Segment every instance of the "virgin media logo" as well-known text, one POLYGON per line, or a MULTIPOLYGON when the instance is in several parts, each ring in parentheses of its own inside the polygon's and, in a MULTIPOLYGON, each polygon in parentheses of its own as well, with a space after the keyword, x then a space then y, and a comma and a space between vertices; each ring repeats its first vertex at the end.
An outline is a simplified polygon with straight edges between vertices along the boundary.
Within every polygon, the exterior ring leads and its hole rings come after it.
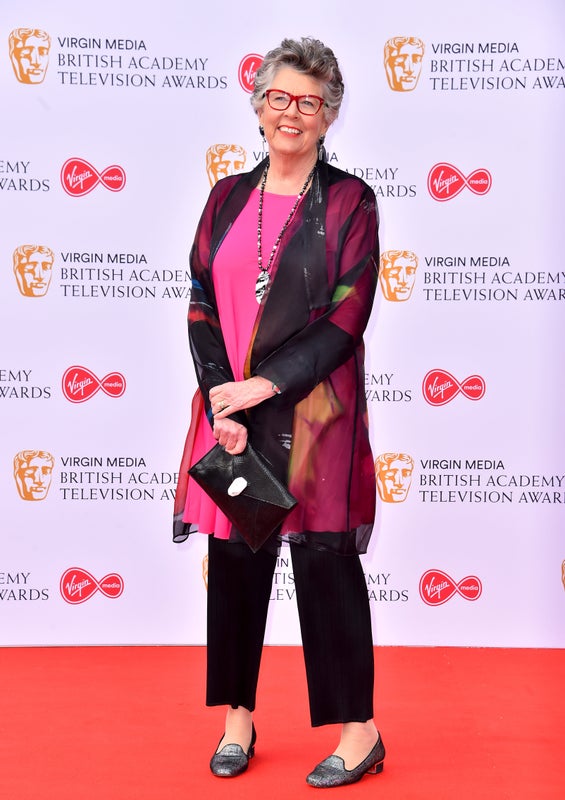
POLYGON ((66 570, 60 580, 60 591, 64 600, 71 604, 80 604, 89 599, 98 591, 110 599, 115 599, 123 593, 124 583, 122 577, 116 573, 110 573, 98 581, 88 572, 81 568, 74 567, 66 570))
POLYGON ((250 93, 253 91, 255 78, 256 73, 263 60, 263 56, 256 54, 248 54, 240 62, 238 70, 238 79, 241 86, 246 92, 250 93))
POLYGON ((420 579, 419 590, 421 598, 426 604, 434 606, 440 605, 446 602, 456 594, 460 595, 465 599, 471 601, 477 600, 480 596, 482 592, 482 584, 479 578, 475 576, 468 576, 457 583, 447 574, 441 570, 433 569, 424 573, 420 579))
POLYGON ((460 382, 447 371, 440 369, 433 369, 427 373, 423 380, 422 389, 424 397, 429 404, 436 406, 444 405, 449 402, 460 393, 471 400, 479 400, 485 395, 486 387, 484 379, 478 375, 473 375, 460 382))
POLYGON ((94 396, 100 389, 110 397, 117 398, 124 394, 126 387, 125 377, 120 372, 111 372, 100 380, 87 368, 80 366, 71 366, 65 372, 62 379, 62 391, 68 401, 75 403, 82 403, 94 396))
POLYGON ((64 163, 60 175, 63 188, 68 194, 74 197, 84 196, 92 191, 99 183, 109 190, 115 192, 121 191, 124 187, 126 182, 126 174, 121 166, 113 165, 99 172, 86 160, 79 158, 71 158, 64 163))
POLYGON ((452 199, 462 192, 465 187, 475 194, 484 195, 491 189, 492 179, 490 172, 484 168, 476 169, 466 177, 459 169, 448 163, 442 162, 437 164, 430 170, 427 181, 428 191, 435 200, 442 202, 452 199))

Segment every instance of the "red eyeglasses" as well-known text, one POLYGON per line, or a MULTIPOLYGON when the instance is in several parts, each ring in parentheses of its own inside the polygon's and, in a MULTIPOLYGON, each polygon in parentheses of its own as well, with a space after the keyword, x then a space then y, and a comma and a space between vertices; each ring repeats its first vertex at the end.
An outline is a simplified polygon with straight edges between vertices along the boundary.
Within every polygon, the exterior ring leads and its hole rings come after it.
POLYGON ((297 107, 300 113, 304 115, 313 116, 317 114, 325 103, 324 98, 310 94, 296 96, 287 92, 275 89, 268 89, 265 93, 269 106, 274 110, 281 111, 288 109, 292 102, 296 101, 297 107))

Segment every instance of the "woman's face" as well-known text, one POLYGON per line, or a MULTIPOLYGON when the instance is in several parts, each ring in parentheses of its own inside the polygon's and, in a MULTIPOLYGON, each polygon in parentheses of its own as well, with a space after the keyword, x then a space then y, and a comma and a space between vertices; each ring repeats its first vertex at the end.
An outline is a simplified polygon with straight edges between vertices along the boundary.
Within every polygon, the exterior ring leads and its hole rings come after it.
MULTIPOLYGON (((264 129, 271 154, 276 153, 283 155, 308 156, 313 157, 317 150, 319 137, 327 132, 328 125, 325 120, 323 106, 315 116, 301 114, 294 99, 285 111, 277 111, 271 108, 265 98, 264 105, 258 113, 259 120, 264 129)), ((283 67, 277 72, 270 88, 287 92, 295 96, 311 94, 323 97, 322 86, 320 82, 289 67, 283 67)))

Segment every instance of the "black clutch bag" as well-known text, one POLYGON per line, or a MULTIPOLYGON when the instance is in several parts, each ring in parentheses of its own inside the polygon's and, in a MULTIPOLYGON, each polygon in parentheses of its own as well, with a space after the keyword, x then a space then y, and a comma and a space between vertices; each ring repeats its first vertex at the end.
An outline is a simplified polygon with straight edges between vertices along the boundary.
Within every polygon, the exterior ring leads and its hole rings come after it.
POLYGON ((217 444, 201 459, 189 469, 189 474, 211 498, 232 523, 253 551, 257 551, 270 535, 281 523, 297 502, 287 489, 271 471, 265 459, 248 443, 243 453, 238 455, 229 455, 221 445, 217 444))

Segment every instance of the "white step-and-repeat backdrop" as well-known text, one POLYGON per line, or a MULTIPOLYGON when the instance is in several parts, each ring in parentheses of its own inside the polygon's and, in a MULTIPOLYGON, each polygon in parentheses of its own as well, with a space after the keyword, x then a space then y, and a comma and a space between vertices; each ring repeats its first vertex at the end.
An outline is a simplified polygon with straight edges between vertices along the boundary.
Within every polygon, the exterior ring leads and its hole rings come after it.
MULTIPOLYGON (((202 644, 205 640, 205 537, 174 546, 170 537, 174 487, 195 384, 187 346, 186 313, 190 292, 188 254, 198 218, 212 183, 222 174, 252 168, 262 156, 262 145, 248 95, 261 56, 285 36, 315 35, 334 48, 343 69, 347 90, 342 112, 327 138, 330 162, 363 178, 376 190, 381 214, 382 253, 379 296, 367 337, 366 380, 379 499, 377 529, 364 562, 377 644, 554 647, 565 645, 565 418, 565 264, 564 186, 565 8, 561 0, 476 0, 455 5, 447 0, 406 0, 401 5, 357 0, 251 8, 220 0, 208 9, 177 0, 156 3, 5 0, 0 7, 0 86, 4 122, 0 139, 0 644, 8 645, 131 644, 202 644)), ((273 587, 268 642, 278 644, 300 642, 289 553, 283 548, 273 587)))

